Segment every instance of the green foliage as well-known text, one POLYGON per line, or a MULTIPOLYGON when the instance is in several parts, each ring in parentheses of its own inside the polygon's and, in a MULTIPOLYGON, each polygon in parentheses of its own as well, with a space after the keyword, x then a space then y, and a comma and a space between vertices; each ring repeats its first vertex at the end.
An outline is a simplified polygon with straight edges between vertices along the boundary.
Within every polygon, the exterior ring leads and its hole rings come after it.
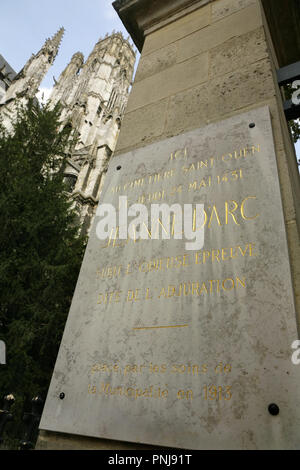
POLYGON ((293 140, 295 144, 300 138, 300 125, 299 121, 293 120, 292 121, 288 121, 290 122, 288 123, 292 132, 293 140))
MULTIPOLYGON (((45 399, 83 256, 86 240, 79 236, 79 228, 76 222, 76 215, 71 207, 63 180, 63 168, 66 157, 65 151, 70 141, 70 127, 60 130, 59 125, 60 110, 57 106, 53 111, 46 107, 38 108, 30 100, 28 107, 19 109, 13 131, 9 134, 0 126, 0 328, 0 339, 5 341, 7 349, 7 366, 0 366, 0 396, 12 392, 16 399, 15 409, 16 421, 20 422, 20 416, 34 395, 41 394, 45 399)), ((20 430, 14 423, 11 427, 20 438, 20 430)))

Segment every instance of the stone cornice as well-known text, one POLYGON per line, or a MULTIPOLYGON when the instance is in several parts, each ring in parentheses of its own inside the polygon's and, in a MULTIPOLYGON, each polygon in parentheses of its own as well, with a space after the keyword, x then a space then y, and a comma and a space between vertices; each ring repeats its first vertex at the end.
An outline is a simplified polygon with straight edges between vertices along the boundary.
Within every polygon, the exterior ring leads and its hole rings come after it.
POLYGON ((214 0, 128 0, 116 0, 113 5, 124 25, 131 36, 140 53, 143 46, 145 36, 147 31, 152 31, 183 16, 197 8, 206 4, 214 0))
MULTIPOLYGON (((206 4, 217 0, 116 0, 112 3, 115 9, 140 52, 143 46, 146 35, 168 24, 181 17, 206 4)), ((280 67, 290 64, 299 60, 300 52, 300 28, 299 24, 300 16, 300 0, 261 0, 269 27, 280 67)))

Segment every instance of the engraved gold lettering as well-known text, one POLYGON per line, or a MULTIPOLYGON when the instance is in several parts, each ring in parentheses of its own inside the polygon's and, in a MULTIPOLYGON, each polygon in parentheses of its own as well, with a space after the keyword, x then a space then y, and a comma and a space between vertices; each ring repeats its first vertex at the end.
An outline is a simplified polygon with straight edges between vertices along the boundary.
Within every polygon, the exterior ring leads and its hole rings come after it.
POLYGON ((259 214, 254 215, 256 216, 248 217, 245 214, 245 212, 244 207, 246 202, 251 199, 256 199, 256 197, 254 196, 249 196, 243 200, 241 206, 241 215, 243 219, 248 220, 253 220, 260 216, 259 215, 259 214))
POLYGON ((127 302, 132 302, 139 301, 139 295, 140 289, 137 289, 133 290, 128 290, 127 297, 127 302))
POLYGON ((217 221, 219 226, 223 226, 222 225, 220 221, 217 209, 215 205, 214 205, 212 209, 211 216, 208 224, 208 228, 212 227, 211 226, 212 220, 213 220, 213 216, 215 213, 216 219, 217 221))
POLYGON ((229 211, 229 206, 228 202, 225 202, 225 224, 228 225, 228 215, 231 215, 236 225, 240 225, 237 221, 235 215, 232 213, 236 211, 238 207, 238 203, 235 201, 233 200, 229 202, 235 203, 234 204, 234 208, 230 210, 229 211))
POLYGON ((177 398, 180 400, 184 400, 182 399, 188 400, 192 400, 193 398, 193 391, 191 390, 186 390, 188 391, 183 390, 179 390, 177 393, 177 398))
POLYGON ((174 152, 171 153, 170 159, 171 161, 173 160, 184 159, 186 160, 188 156, 188 151, 186 147, 183 149, 179 149, 174 152))
POLYGON ((194 260, 196 265, 201 264, 205 264, 210 261, 213 263, 218 261, 218 263, 227 261, 231 259, 235 259, 240 256, 245 257, 247 256, 252 257, 257 255, 254 252, 255 244, 250 243, 244 246, 239 246, 218 249, 216 250, 214 249, 210 251, 204 251, 196 252, 194 256, 195 256, 194 260))

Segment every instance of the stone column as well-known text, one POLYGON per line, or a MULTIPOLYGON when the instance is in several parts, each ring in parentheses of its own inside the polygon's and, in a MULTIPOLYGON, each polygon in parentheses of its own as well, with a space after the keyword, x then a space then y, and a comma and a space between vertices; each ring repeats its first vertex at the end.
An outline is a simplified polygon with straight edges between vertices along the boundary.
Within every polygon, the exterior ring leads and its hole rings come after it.
MULTIPOLYGON (((300 220, 299 202, 300 198, 299 180, 294 148, 284 115, 282 103, 283 99, 276 80, 276 69, 282 65, 284 43, 273 35, 271 18, 266 18, 265 11, 269 11, 270 1, 252 0, 162 0, 157 2, 120 0, 115 3, 115 7, 141 53, 141 58, 123 122, 115 154, 117 156, 148 145, 266 105, 270 108, 276 153, 295 299, 300 324, 300 254, 298 232, 300 220)), ((148 447, 97 439, 92 439, 41 431, 38 445, 38 449, 140 449, 148 447)), ((277 15, 281 15, 279 2, 272 2, 277 15)), ((294 34, 290 24, 290 34, 294 34)))

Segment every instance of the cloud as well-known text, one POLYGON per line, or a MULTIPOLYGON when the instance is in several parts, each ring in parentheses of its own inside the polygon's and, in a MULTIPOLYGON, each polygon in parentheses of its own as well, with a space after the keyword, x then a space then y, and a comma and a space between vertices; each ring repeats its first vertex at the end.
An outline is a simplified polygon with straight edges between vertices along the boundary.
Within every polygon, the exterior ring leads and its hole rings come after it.
POLYGON ((41 104, 45 104, 48 100, 52 92, 53 88, 49 88, 41 87, 38 92, 36 96, 37 98, 41 104))

